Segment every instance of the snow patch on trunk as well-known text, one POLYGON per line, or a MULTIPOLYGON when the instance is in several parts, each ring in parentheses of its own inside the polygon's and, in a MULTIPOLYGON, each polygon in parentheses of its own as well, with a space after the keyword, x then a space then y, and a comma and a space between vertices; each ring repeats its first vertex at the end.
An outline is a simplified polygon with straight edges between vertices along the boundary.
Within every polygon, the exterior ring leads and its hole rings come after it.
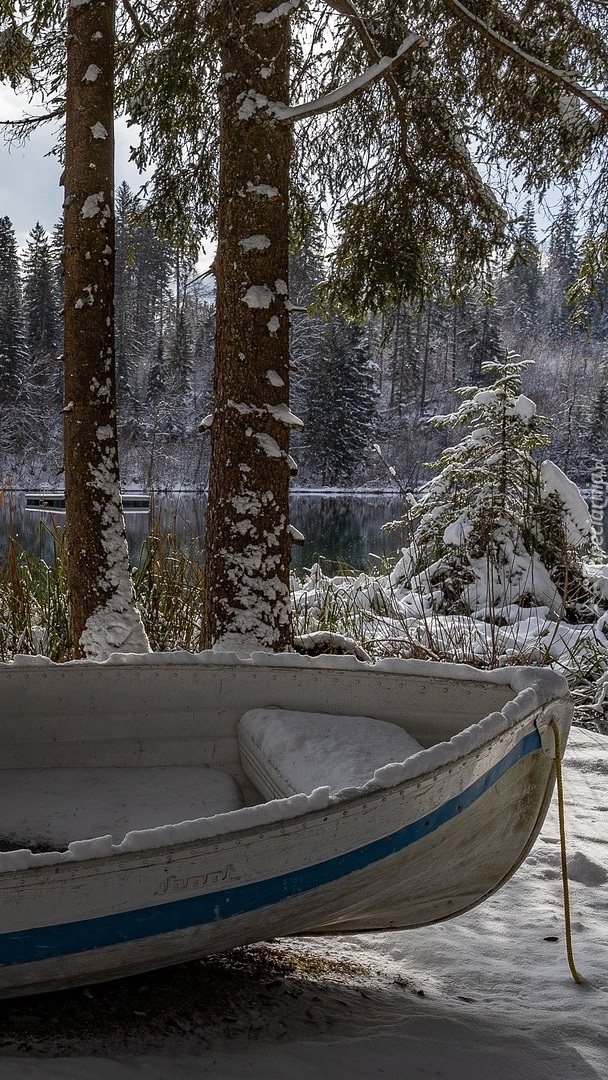
POLYGON ((266 404, 266 408, 268 412, 275 420, 295 429, 302 430, 304 427, 303 421, 298 417, 292 413, 289 407, 286 403, 280 403, 275 405, 266 404))
POLYGON ((243 251, 263 250, 271 246, 271 241, 265 234, 255 234, 244 238, 239 241, 239 246, 243 247, 243 251))
POLYGON ((264 95, 251 89, 246 95, 242 95, 237 115, 240 120, 249 120, 254 115, 256 111, 266 108, 269 103, 269 99, 264 95))
POLYGON ((81 216, 84 218, 91 218, 100 213, 101 205, 104 199, 104 191, 90 195, 86 198, 81 210, 81 216))
MULTIPOLYGON (((92 499, 96 488, 103 506, 101 538, 106 568, 101 587, 108 593, 97 608, 89 617, 81 636, 79 644, 88 659, 102 661, 115 652, 142 653, 152 651, 139 612, 135 604, 133 588, 129 570, 129 559, 120 496, 113 470, 101 464, 97 470, 93 470, 92 499)), ((103 438, 108 428, 98 428, 98 437, 103 438)))
POLYGON ((274 294, 267 285, 251 285, 241 300, 251 309, 268 309, 274 298, 274 294))
POLYGON ((255 194, 269 198, 274 198, 279 197, 280 193, 276 187, 266 184, 254 184, 250 181, 248 181, 246 187, 247 194, 255 194))
POLYGON ((266 433, 256 433, 255 437, 260 447, 268 457, 275 458, 279 458, 283 456, 283 452, 278 445, 275 439, 266 433))

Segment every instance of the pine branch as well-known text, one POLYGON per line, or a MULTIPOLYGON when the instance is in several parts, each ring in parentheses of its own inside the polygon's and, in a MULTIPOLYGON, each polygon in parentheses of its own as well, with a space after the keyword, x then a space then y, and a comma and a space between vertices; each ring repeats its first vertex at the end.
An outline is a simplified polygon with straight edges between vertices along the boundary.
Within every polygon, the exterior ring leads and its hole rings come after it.
POLYGON ((130 0, 122 0, 123 5, 132 23, 136 33, 136 44, 150 35, 148 33, 144 28, 130 0))
MULTIPOLYGON (((462 139, 455 135, 452 140, 452 147, 459 160, 461 168, 471 181, 488 208, 492 216, 505 220, 507 215, 491 189, 484 181, 476 167, 462 139)), ((327 5, 351 20, 360 39, 371 59, 378 61, 380 56, 363 18, 352 0, 324 0, 327 5)), ((394 104, 401 132, 400 149, 401 158, 410 173, 416 174, 417 170, 407 152, 408 130, 408 117, 401 91, 390 70, 384 74, 394 104)))
POLYGON ((0 121, 0 128, 7 129, 11 133, 6 137, 17 142, 26 139, 31 131, 40 125, 47 123, 55 119, 63 117, 65 113, 65 106, 63 104, 50 112, 46 112, 37 116, 28 116, 13 120, 6 120, 0 121))
MULTIPOLYGON (((351 19, 354 24, 357 33, 372 62, 377 63, 380 59, 380 55, 361 15, 351 0, 325 0, 328 6, 351 19)), ((408 119, 399 88, 391 72, 387 71, 384 76, 395 107, 400 126, 402 147, 404 151, 407 143, 407 135, 408 119)))
POLYGON ((393 57, 382 57, 361 75, 322 97, 296 106, 290 107, 274 104, 273 111, 281 122, 290 123, 294 121, 329 112, 339 107, 378 81, 397 66, 408 52, 425 43, 423 36, 413 32, 401 45, 393 57))
POLYGON ((460 0, 445 0, 446 6, 462 21, 477 31, 501 51, 512 58, 518 65, 545 77, 550 81, 564 88, 604 116, 608 116, 608 100, 585 88, 566 72, 554 68, 517 46, 493 29, 485 22, 472 13, 460 0))

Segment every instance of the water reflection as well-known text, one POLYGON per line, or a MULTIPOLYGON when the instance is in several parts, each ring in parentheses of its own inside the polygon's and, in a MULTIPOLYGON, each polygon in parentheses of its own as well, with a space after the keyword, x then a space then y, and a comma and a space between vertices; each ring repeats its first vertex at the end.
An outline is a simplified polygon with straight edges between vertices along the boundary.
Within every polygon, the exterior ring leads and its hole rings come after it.
MULTIPOLYGON (((381 526, 387 521, 397 518, 402 512, 402 500, 392 494, 372 495, 294 494, 291 499, 291 521, 305 537, 304 545, 293 548, 293 566, 297 571, 310 566, 320 558, 327 561, 325 568, 328 572, 343 564, 356 568, 366 568, 370 563, 370 553, 378 557, 394 554, 404 541, 398 532, 382 533, 381 526)), ((6 561, 9 534, 15 535, 23 548, 50 563, 55 556, 55 534, 61 535, 65 519, 63 515, 25 511, 25 496, 19 494, 0 504, 0 562, 6 561)), ((194 537, 204 539, 204 516, 206 500, 204 495, 162 496, 154 498, 152 513, 160 528, 173 531, 186 542, 194 537)), ((127 514, 126 521, 131 558, 136 561, 142 545, 149 534, 150 518, 149 514, 127 514)))
POLYGON ((371 555, 376 556, 371 561, 377 563, 377 558, 396 551, 402 539, 396 532, 384 533, 380 530, 383 524, 398 517, 403 511, 402 499, 390 495, 372 496, 316 495, 293 495, 291 501, 291 521, 305 536, 304 546, 293 546, 292 566, 297 570, 308 567, 320 558, 333 563, 335 567, 324 566, 327 572, 343 564, 355 568, 368 568, 371 555))

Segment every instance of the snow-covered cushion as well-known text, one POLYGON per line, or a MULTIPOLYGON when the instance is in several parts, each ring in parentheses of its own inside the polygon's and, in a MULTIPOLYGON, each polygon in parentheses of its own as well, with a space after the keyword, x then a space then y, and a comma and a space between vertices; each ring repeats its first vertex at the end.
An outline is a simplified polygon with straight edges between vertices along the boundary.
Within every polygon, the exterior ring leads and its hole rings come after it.
POLYGON ((244 801, 239 785, 231 775, 218 769, 200 766, 170 766, 166 767, 133 767, 21 769, 0 771, 0 847, 37 847, 63 850, 73 841, 112 834, 114 843, 120 843, 128 831, 148 829, 228 812, 243 807, 244 801))
POLYGON ((267 798, 287 797, 297 793, 309 794, 316 788, 329 786, 333 793, 348 788, 364 786, 373 776, 375 771, 390 763, 402 761, 423 749, 421 745, 397 725, 365 716, 348 716, 266 708, 251 710, 243 715, 238 724, 239 745, 243 769, 256 788, 267 798))

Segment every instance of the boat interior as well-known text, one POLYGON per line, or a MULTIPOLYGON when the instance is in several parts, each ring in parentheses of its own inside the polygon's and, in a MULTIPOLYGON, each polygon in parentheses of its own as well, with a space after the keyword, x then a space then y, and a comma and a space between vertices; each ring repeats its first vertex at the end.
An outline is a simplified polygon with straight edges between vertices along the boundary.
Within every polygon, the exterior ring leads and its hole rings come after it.
POLYGON ((113 843, 120 843, 128 832, 205 818, 326 785, 332 792, 365 785, 376 770, 445 740, 503 706, 515 693, 510 687, 485 681, 456 684, 454 680, 377 676, 367 681, 351 671, 306 672, 287 668, 255 673, 220 666, 202 679, 200 668, 183 666, 176 669, 117 667, 105 682, 91 664, 72 668, 72 681, 58 667, 47 673, 50 678, 17 679, 3 701, 0 739, 4 766, 0 771, 0 850, 64 851, 72 841, 111 835, 113 843))

